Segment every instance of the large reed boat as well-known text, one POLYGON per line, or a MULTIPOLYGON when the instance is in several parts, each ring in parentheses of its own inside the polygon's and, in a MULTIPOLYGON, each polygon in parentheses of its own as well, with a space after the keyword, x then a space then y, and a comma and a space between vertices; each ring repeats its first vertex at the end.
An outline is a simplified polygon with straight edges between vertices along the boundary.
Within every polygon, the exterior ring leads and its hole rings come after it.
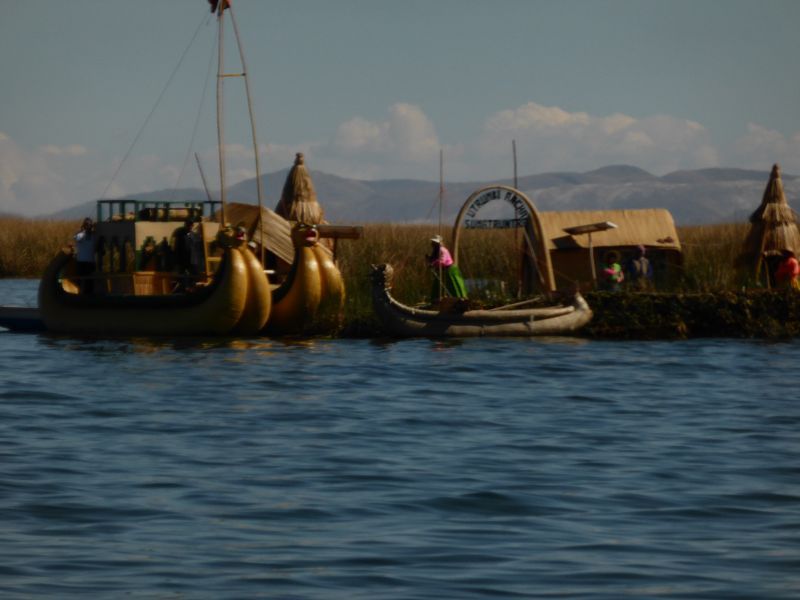
POLYGON ((359 238, 361 228, 326 225, 301 153, 297 155, 275 212, 263 207, 258 148, 243 53, 230 1, 209 1, 218 21, 217 129, 220 170, 219 200, 208 199, 200 202, 102 200, 97 202, 97 218, 93 228, 95 268, 91 274, 79 273, 74 247, 64 248, 51 262, 42 277, 38 294, 39 310, 0 306, 0 325, 15 330, 43 329, 60 333, 102 335, 236 335, 317 333, 337 327, 345 295, 343 279, 335 263, 334 244, 324 243, 324 238, 359 238), (228 14, 238 43, 242 72, 234 75, 244 78, 256 164, 257 206, 226 202, 224 136, 220 109, 223 79, 232 75, 224 73, 223 46, 223 18, 228 14), (185 238, 188 230, 193 236, 197 259, 188 270, 176 240, 185 238))

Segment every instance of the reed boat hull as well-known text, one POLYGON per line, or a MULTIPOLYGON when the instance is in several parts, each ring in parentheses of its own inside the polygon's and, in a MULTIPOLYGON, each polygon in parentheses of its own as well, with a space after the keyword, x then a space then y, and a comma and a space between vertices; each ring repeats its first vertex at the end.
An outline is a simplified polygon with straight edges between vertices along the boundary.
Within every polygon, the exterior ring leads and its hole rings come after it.
POLYGON ((292 269, 284 283, 273 292, 273 301, 272 310, 264 332, 269 335, 289 335, 318 332, 329 332, 335 329, 339 322, 344 301, 345 291, 344 281, 329 251, 318 244, 319 236, 315 228, 301 224, 295 227, 292 233, 293 242, 295 246, 295 255, 292 269))
POLYGON ((33 332, 46 330, 38 308, 14 306, 0 306, 0 327, 5 328, 11 331, 24 332, 33 332))
POLYGON ((373 267, 372 282, 373 308, 383 324, 392 335, 403 337, 465 337, 488 336, 516 336, 520 337, 539 336, 568 335, 575 333, 591 321, 592 312, 585 300, 580 294, 576 294, 570 305, 520 310, 469 310, 464 312, 427 310, 410 307, 399 302, 390 295, 392 268, 388 265, 373 267))
POLYGON ((240 250, 243 257, 248 278, 248 286, 247 299, 241 316, 232 333, 244 335, 254 335, 260 332, 267 322, 271 312, 272 304, 272 294, 267 276, 261 263, 249 249, 243 246, 240 250))
POLYGON ((51 261, 41 280, 38 297, 40 314, 47 330, 61 333, 103 335, 230 335, 239 326, 238 334, 255 334, 260 330, 269 314, 269 292, 259 291, 258 281, 263 279, 267 288, 266 278, 259 266, 257 275, 248 257, 249 251, 236 248, 227 248, 218 272, 211 284, 195 292, 146 296, 127 295, 83 295, 70 293, 71 286, 60 278, 73 259, 70 253, 62 252, 51 261))

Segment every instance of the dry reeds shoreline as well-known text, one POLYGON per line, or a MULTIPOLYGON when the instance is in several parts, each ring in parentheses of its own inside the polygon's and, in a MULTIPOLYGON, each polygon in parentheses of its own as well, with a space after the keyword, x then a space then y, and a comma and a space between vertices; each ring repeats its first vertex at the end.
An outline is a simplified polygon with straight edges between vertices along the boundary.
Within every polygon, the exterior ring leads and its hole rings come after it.
POLYGON ((81 220, 71 221, 57 221, 0 216, 0 278, 38 278, 59 249, 68 243, 79 228, 81 220))
MULTIPOLYGON (((749 329, 741 322, 761 318, 766 321, 760 329, 777 329, 773 314, 758 318, 758 306, 763 305, 765 310, 781 313, 791 333, 797 320, 800 329, 800 301, 788 297, 776 308, 772 294, 768 297, 760 290, 743 291, 743 283, 733 266, 749 229, 748 223, 677 227, 684 253, 680 272, 658 294, 608 294, 593 292, 587 296, 597 316, 589 330, 590 335, 613 337, 647 336, 648 332, 661 337, 682 337, 709 322, 709 317, 698 320, 697 314, 729 316, 728 321, 720 321, 719 329, 742 330, 743 335, 757 335, 758 327, 749 329)), ((337 260, 346 284, 347 294, 344 318, 344 334, 349 335, 367 335, 381 331, 372 313, 369 273, 371 264, 390 263, 395 269, 394 296, 409 304, 425 301, 429 293, 432 280, 424 257, 430 250, 429 238, 436 233, 450 234, 430 224, 364 224, 361 240, 340 240, 337 247, 337 260)), ((50 260, 62 246, 70 242, 80 221, 49 221, 0 216, 0 278, 38 278, 50 260)), ((518 241, 507 231, 463 232, 459 261, 466 277, 513 281, 518 265, 514 249, 518 241)), ((776 335, 784 335, 788 328, 783 327, 776 335)))
MULTIPOLYGON (((360 302, 363 297, 368 300, 368 277, 370 264, 390 263, 395 269, 395 296, 410 302, 422 301, 430 289, 430 275, 426 267, 425 254, 430 251, 429 238, 441 232, 446 238, 450 231, 439 231, 434 224, 365 224, 362 239, 340 241, 337 248, 337 259, 353 302, 360 302)), ((678 227, 684 254, 683 272, 671 283, 668 291, 697 292, 729 291, 740 288, 733 266, 748 230, 746 223, 720 225, 678 227)), ((38 278, 48 263, 61 247, 70 242, 81 221, 56 221, 0 216, 0 278, 38 278)), ((489 278, 512 281, 518 268, 515 248, 519 242, 509 230, 466 231, 462 235, 460 264, 465 276, 473 278, 489 278)))

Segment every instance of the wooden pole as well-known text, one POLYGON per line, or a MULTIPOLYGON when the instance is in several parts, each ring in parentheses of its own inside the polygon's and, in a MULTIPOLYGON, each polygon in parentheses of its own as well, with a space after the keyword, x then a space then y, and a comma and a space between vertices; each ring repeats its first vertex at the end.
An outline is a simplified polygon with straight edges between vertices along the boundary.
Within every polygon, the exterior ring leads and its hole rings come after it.
POLYGON ((514 189, 518 189, 517 165, 516 141, 512 140, 513 167, 514 183, 514 189))
POLYGON ((218 11, 218 62, 216 95, 217 105, 217 119, 218 149, 220 180, 220 200, 221 204, 220 215, 220 223, 224 228, 225 220, 226 195, 225 172, 225 156, 224 141, 223 118, 223 88, 224 66, 224 27, 223 18, 225 2, 221 2, 218 11))
MULTIPOLYGON (((439 206, 438 233, 441 237, 442 230, 443 212, 444 190, 443 165, 443 149, 440 149, 440 169, 439 206)), ((438 268, 439 274, 438 278, 439 284, 439 298, 440 302, 444 295, 443 271, 443 267, 440 260, 441 254, 441 248, 439 254, 436 258, 439 262, 438 268)))
POLYGON ((195 157, 196 161, 201 177, 202 182, 209 202, 213 202, 207 183, 205 176, 199 157, 197 153, 195 153, 195 157))
POLYGON ((263 204, 263 196, 260 165, 258 144, 257 140, 255 120, 247 70, 243 48, 240 37, 232 6, 228 3, 231 19, 237 43, 243 73, 250 123, 255 162, 257 195, 259 211, 259 227, 261 243, 260 259, 263 266, 265 255, 264 233, 262 216, 263 204))

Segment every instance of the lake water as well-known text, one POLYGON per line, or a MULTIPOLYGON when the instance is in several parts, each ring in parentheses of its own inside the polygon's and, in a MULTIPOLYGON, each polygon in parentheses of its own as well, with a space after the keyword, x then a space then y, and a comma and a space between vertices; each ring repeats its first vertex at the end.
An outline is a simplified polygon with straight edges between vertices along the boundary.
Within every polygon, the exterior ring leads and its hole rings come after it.
MULTIPOLYGON (((568 339, 471 339, 460 341, 320 340, 285 342, 265 339, 105 340, 0 332, 0 598, 264 598, 303 599, 644 598, 795 599, 800 597, 800 403, 797 376, 799 343, 717 340, 670 342, 615 342, 568 339)), ((0 280, 0 304, 35 304, 35 282, 0 280)))

